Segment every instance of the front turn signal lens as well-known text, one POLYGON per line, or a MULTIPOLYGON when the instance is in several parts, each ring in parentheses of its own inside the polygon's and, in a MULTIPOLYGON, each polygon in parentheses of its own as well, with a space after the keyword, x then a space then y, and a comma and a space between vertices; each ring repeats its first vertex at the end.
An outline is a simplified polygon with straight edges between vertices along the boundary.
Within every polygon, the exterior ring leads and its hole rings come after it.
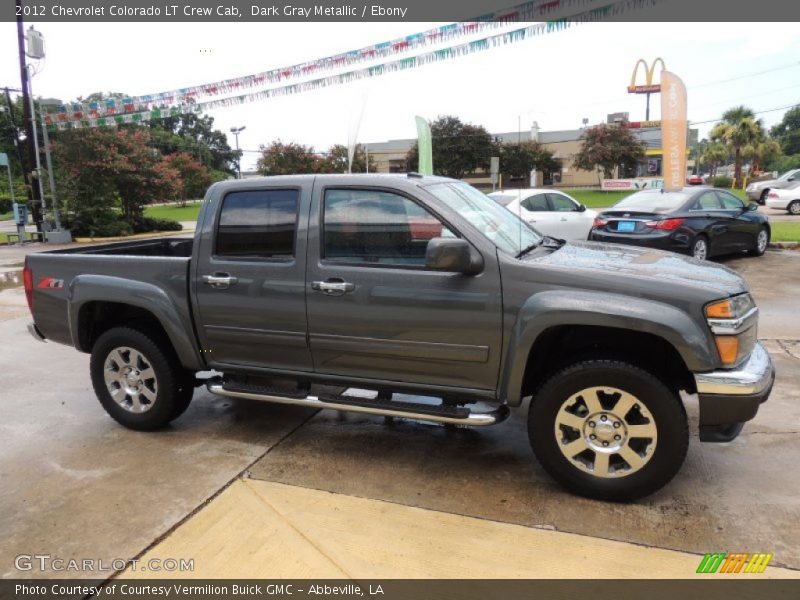
POLYGON ((725 366, 731 366, 735 364, 737 360, 739 347, 739 340, 738 336, 732 336, 716 336, 715 339, 716 346, 721 360, 725 366))
POLYGON ((715 302, 706 306, 705 310, 707 318, 733 318, 735 317, 733 304, 729 298, 718 302, 715 302))

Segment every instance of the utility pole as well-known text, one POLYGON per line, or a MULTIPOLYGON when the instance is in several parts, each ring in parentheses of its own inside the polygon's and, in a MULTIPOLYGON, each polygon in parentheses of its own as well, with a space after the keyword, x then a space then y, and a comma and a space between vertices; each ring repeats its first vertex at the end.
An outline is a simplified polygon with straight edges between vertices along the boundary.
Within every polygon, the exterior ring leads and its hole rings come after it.
POLYGON ((34 138, 36 125, 31 109, 32 100, 30 96, 29 75, 26 62, 25 45, 25 39, 22 16, 22 0, 16 0, 17 14, 17 32, 21 85, 23 97, 23 104, 24 122, 27 140, 29 161, 31 170, 23 169, 30 199, 33 218, 38 232, 43 232, 42 200, 37 183, 34 179, 38 179, 39 173, 34 173, 37 160, 36 150, 34 146, 34 138))

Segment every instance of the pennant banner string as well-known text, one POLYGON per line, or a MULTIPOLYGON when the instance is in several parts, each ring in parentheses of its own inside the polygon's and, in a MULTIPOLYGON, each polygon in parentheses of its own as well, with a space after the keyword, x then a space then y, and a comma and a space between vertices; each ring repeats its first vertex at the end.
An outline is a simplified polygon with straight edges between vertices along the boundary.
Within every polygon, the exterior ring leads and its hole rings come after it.
POLYGON ((67 126, 77 127, 115 126, 120 124, 142 122, 181 114, 237 105, 325 88, 405 70, 473 54, 494 48, 520 42, 536 36, 561 31, 573 25, 601 20, 618 16, 628 11, 655 5, 658 0, 622 0, 565 18, 536 24, 421 54, 329 76, 240 95, 200 102, 191 102, 173 106, 154 107, 132 103, 119 106, 104 101, 97 103, 87 112, 65 110, 45 115, 45 122, 64 130, 67 126))

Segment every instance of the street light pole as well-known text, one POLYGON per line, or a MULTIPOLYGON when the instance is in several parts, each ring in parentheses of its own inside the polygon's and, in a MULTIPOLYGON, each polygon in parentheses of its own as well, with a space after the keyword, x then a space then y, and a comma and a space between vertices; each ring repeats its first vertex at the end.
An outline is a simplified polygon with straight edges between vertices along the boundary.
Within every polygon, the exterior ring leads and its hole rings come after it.
POLYGON ((234 134, 237 154, 237 178, 240 179, 242 178, 241 171, 241 155, 239 149, 239 135, 247 126, 242 126, 240 127, 231 127, 230 132, 234 134))

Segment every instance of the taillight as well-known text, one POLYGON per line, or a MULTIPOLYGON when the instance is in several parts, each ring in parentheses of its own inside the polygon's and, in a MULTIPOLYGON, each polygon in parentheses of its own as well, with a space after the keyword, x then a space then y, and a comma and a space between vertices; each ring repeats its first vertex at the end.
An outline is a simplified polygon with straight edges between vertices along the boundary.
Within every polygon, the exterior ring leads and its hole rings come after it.
POLYGON ((771 198, 778 198, 779 196, 780 195, 776 192, 773 191, 768 193, 768 197, 771 198))
POLYGON ((26 265, 23 270, 23 277, 24 289, 26 297, 27 303, 32 315, 33 313, 33 282, 31 269, 26 265))
POLYGON ((593 228, 601 228, 606 226, 608 221, 598 216, 597 215, 594 219, 593 224, 593 228))
POLYGON ((673 218, 657 221, 649 221, 644 224, 649 227, 653 229, 667 231, 673 231, 685 223, 685 219, 679 218, 673 218))

